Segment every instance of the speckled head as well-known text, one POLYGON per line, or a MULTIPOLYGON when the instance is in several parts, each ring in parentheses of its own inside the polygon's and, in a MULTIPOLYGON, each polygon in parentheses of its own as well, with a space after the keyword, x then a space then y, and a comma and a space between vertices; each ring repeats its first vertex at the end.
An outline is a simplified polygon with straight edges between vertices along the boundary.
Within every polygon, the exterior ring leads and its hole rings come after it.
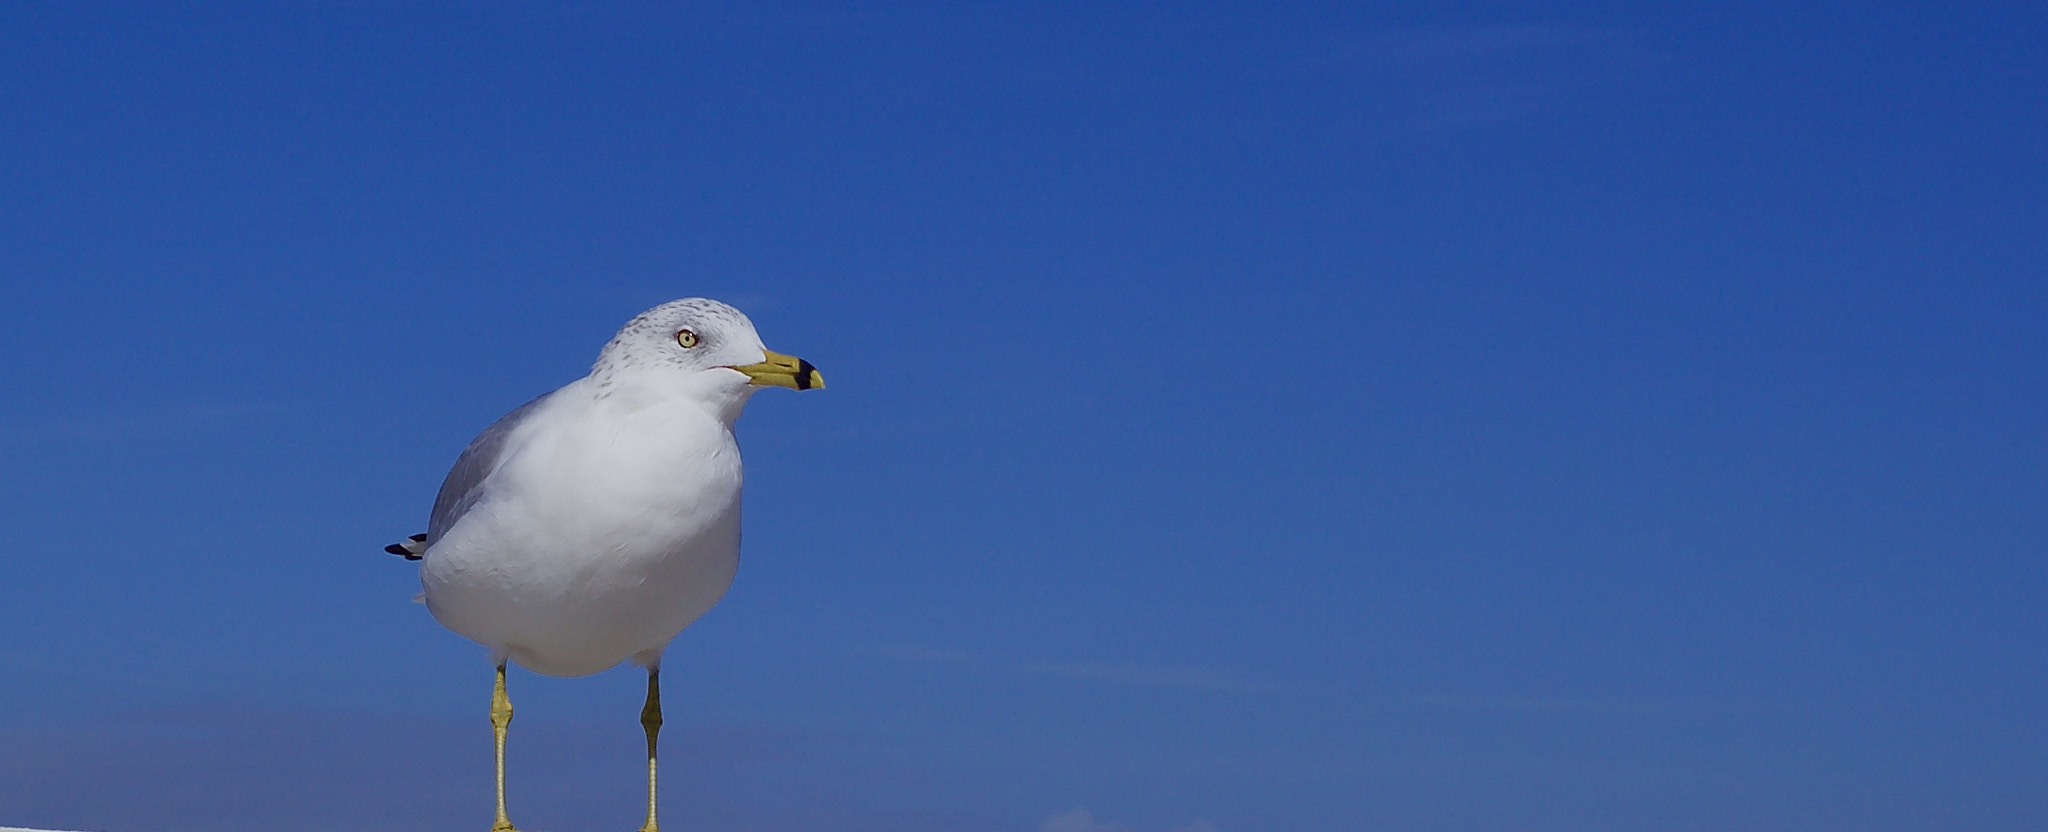
POLYGON ((779 386, 802 390, 824 387, 822 375, 807 361, 767 350, 748 317, 730 305, 706 298, 686 298, 666 303, 645 311, 625 324, 601 352, 590 374, 604 397, 620 384, 657 384, 662 387, 697 393, 712 402, 736 398, 740 402, 762 386, 779 386))

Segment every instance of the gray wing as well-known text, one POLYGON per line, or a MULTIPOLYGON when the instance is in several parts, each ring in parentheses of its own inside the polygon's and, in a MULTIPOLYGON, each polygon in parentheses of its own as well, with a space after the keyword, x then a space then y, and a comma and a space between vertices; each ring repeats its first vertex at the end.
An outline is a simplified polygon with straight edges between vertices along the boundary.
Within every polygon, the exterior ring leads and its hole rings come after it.
POLYGON ((458 458, 440 488, 430 518, 429 529, 420 547, 421 552, 433 544, 449 529, 480 499, 484 482, 502 461, 507 439, 553 392, 541 396, 508 413, 473 439, 458 458))

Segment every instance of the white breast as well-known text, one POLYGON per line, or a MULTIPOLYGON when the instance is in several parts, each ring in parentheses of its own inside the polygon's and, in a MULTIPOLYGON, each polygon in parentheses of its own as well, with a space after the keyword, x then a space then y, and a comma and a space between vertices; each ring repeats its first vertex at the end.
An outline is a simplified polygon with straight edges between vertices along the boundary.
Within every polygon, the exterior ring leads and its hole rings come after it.
POLYGON ((598 672, 627 659, 651 662, 674 636, 712 607, 730 586, 738 565, 742 468, 730 427, 698 407, 596 398, 571 386, 549 400, 551 412, 538 413, 522 427, 516 448, 487 479, 484 496, 425 553, 421 573, 428 606, 444 625, 537 672, 564 677, 598 672))

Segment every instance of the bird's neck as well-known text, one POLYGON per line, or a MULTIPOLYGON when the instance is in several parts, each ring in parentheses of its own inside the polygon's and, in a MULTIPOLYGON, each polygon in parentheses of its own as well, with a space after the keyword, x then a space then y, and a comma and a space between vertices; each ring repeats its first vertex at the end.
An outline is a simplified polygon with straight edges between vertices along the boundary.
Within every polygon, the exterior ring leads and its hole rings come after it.
POLYGON ((629 378, 614 378, 611 385, 604 385, 593 391, 596 405, 623 416, 663 414, 667 418, 709 418, 730 432, 755 389, 750 385, 723 385, 698 388, 672 384, 633 384, 629 378))

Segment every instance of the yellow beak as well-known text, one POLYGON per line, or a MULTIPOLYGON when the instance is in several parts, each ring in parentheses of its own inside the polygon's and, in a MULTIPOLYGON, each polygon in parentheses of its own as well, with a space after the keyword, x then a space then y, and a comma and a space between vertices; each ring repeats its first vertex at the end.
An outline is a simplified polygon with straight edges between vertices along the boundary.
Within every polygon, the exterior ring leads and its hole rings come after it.
POLYGON ((765 360, 760 363, 729 367, 748 376, 752 385, 781 386, 797 390, 820 389, 826 386, 822 376, 810 362, 791 356, 764 350, 765 360))

